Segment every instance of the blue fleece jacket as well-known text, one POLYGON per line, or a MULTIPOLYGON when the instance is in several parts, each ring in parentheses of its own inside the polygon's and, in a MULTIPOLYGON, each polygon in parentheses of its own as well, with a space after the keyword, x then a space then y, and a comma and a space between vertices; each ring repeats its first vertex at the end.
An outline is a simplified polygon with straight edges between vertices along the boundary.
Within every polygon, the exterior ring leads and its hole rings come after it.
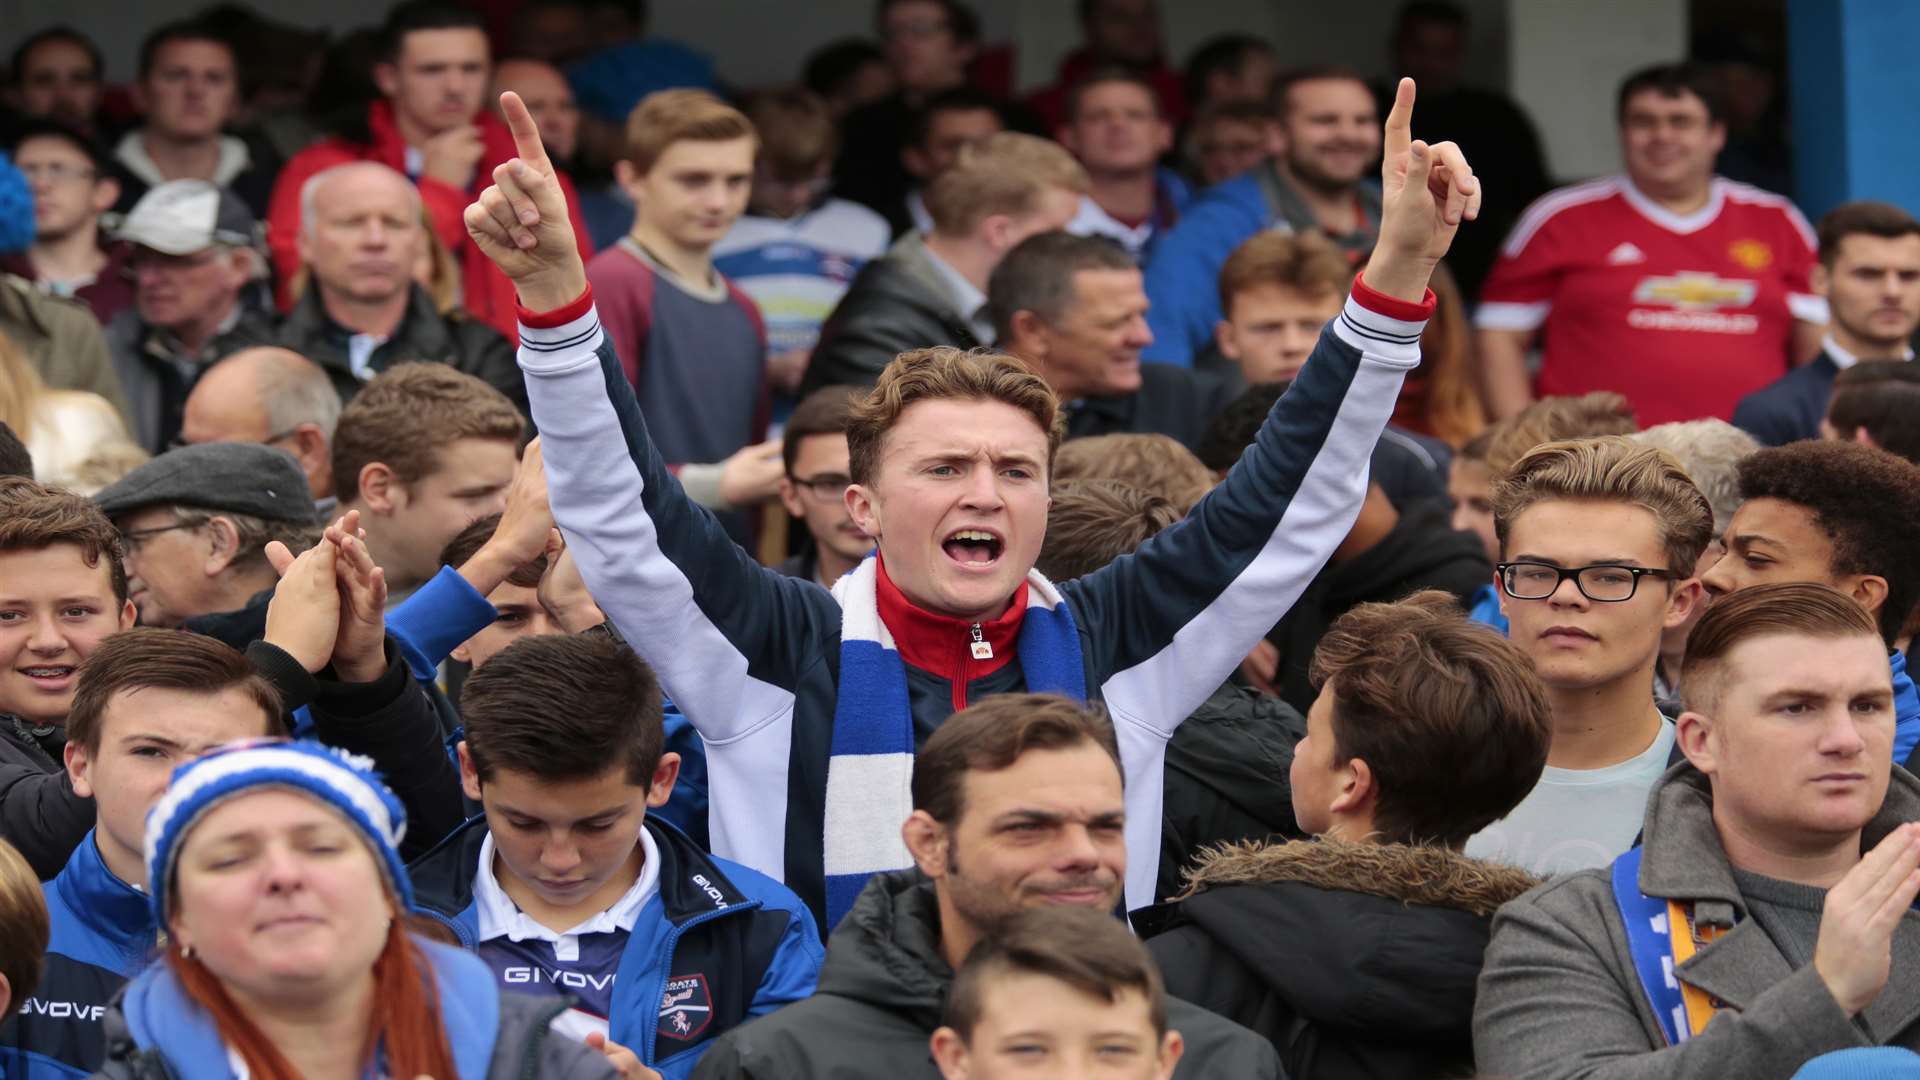
POLYGON ((1145 287, 1151 303, 1147 319, 1155 341, 1142 352, 1142 359, 1191 367, 1193 356, 1211 342, 1220 313, 1217 281, 1226 259, 1242 242, 1274 224, 1273 212, 1262 189, 1256 169, 1213 186, 1192 202, 1174 228, 1158 239, 1145 269, 1145 287))

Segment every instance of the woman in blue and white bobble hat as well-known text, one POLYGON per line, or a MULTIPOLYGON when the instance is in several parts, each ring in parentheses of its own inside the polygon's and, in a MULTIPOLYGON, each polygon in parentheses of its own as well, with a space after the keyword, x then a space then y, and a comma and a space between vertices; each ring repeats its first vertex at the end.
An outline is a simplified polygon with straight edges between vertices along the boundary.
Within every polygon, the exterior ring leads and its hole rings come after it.
POLYGON ((412 890, 396 848, 405 828, 404 811, 366 762, 311 742, 239 744, 182 766, 147 820, 146 853, 153 905, 168 936, 166 957, 129 984, 106 1018, 109 1059, 100 1075, 115 1080, 231 1078, 235 1080, 362 1080, 369 1078, 464 1080, 616 1076, 604 1056, 571 1040, 548 1037, 548 1024, 563 1004, 500 994, 486 964, 464 951, 423 939, 406 928, 412 890))

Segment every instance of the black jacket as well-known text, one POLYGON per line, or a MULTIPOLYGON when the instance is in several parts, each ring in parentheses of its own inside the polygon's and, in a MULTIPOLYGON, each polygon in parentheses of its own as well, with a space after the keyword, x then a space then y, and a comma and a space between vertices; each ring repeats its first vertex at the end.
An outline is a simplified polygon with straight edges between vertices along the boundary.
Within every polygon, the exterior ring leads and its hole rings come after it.
POLYGON ((1472 1072, 1471 1023, 1478 977, 1494 910, 1537 883, 1528 874, 1437 848, 1308 841, 1269 845, 1244 845, 1219 853, 1196 872, 1193 896, 1135 917, 1165 975, 1168 991, 1260 1032, 1280 1050, 1289 1080, 1424 1080, 1472 1072))
POLYGON ((1207 848, 1229 843, 1305 837, 1297 825, 1291 801, 1290 769, 1296 745, 1306 734, 1305 717, 1284 702, 1229 681, 1177 728, 1167 747, 1164 781, 1162 844, 1155 898, 1168 900, 1183 890, 1185 872, 1207 848))
MULTIPOLYGON (((417 284, 413 286, 406 315, 389 339, 374 349, 369 360, 372 373, 382 372, 395 364, 410 361, 439 362, 481 379, 505 394, 524 415, 528 408, 525 386, 517 366, 512 343, 487 324, 459 315, 441 315, 424 289, 417 284)), ((325 369, 344 401, 350 399, 363 383, 351 370, 348 345, 352 332, 336 324, 325 312, 315 287, 309 287, 280 324, 279 344, 310 359, 325 369)))
MULTIPOLYGON (((939 1080, 940 1074, 930 1057, 929 1040, 938 1025, 954 973, 942 954, 935 886, 916 871, 900 871, 874 877, 831 937, 815 995, 724 1035, 701 1061, 693 1080, 841 1080, 856 1077, 883 1080, 939 1080)), ((1272 1050, 1247 1031, 1184 1002, 1168 1000, 1168 1023, 1184 1035, 1187 1047, 1174 1076, 1188 1080, 1281 1078, 1272 1050)))
POLYGON ((1081 399, 1067 405, 1067 438, 1078 438, 1120 433, 1164 434, 1197 452, 1212 420, 1232 402, 1237 393, 1227 379, 1168 364, 1144 363, 1140 366, 1143 385, 1134 393, 1081 399))
POLYGON ((0 836, 19 850, 43 882, 56 876, 96 821, 93 800, 76 795, 63 765, 64 729, 59 727, 37 728, 10 714, 0 714, 0 836))
POLYGON ((391 634, 384 641, 387 671, 372 683, 347 683, 334 680, 330 666, 314 676, 280 648, 260 640, 245 648, 250 663, 279 687, 288 711, 307 705, 312 723, 312 737, 335 747, 370 758, 406 811, 408 829, 399 849, 403 860, 421 856, 466 821, 466 808, 458 773, 445 747, 439 712, 415 677, 391 634))
POLYGON ((1396 526, 1374 546, 1346 560, 1329 562, 1268 637, 1280 651, 1279 686, 1281 698, 1304 713, 1318 694, 1308 675, 1314 648, 1333 621, 1359 603, 1395 602, 1420 589, 1439 589, 1453 593, 1465 607, 1474 593, 1491 581, 1493 571, 1478 537, 1451 529, 1449 507, 1431 499, 1402 508, 1396 526))
POLYGON ((823 326, 798 393, 803 397, 817 388, 838 385, 865 386, 873 384, 887 364, 901 352, 924 347, 946 345, 966 349, 988 344, 974 335, 965 313, 955 311, 944 281, 930 261, 924 245, 916 233, 895 244, 886 255, 864 265, 823 326))

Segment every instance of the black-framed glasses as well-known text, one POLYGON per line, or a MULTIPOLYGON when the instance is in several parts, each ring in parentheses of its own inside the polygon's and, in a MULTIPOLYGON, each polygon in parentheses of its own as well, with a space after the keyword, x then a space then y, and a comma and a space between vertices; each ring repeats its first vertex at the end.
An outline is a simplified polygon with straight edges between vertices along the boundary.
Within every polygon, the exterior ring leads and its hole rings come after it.
POLYGON ((843 474, 825 473, 808 478, 790 477, 791 482, 823 501, 835 500, 841 498, 846 490, 852 483, 851 477, 843 474))
POLYGON ((125 553, 132 554, 144 540, 152 536, 172 531, 198 528, 206 523, 205 519, 181 520, 168 525, 135 530, 121 530, 120 536, 125 553))
POLYGON ((1497 565, 1503 588, 1510 598, 1522 600, 1538 600, 1550 598, 1567 579, 1572 578, 1582 595, 1593 602, 1614 603, 1630 600, 1636 593, 1639 582, 1644 577, 1670 579, 1675 576, 1670 570, 1606 564, 1577 567, 1561 567, 1539 562, 1510 562, 1497 565))

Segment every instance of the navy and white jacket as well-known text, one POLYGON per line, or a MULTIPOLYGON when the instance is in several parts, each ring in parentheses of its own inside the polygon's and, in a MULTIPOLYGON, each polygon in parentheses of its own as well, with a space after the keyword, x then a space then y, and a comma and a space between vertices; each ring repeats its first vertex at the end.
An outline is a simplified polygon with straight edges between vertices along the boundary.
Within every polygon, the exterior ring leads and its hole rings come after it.
MULTIPOLYGON (((622 634, 648 662, 707 744, 713 851, 783 881, 820 914, 824 903, 822 822, 840 656, 841 611, 826 589, 760 566, 683 493, 652 444, 618 358, 602 333, 589 294, 566 309, 542 316, 522 313, 520 359, 543 442, 551 505, 590 591, 622 634)), ((1433 307, 1388 298, 1360 284, 1236 467, 1185 519, 1102 570, 1060 586, 1080 635, 1089 695, 1103 699, 1116 727, 1127 791, 1128 900, 1131 906, 1150 904, 1157 873, 1164 751, 1176 726, 1218 687, 1309 584, 1353 524, 1367 487, 1369 457, 1389 418, 1404 377, 1419 362, 1418 338, 1433 307)), ((1004 663, 983 675, 968 658, 968 623, 923 613, 901 626, 882 609, 908 668, 909 694, 919 740, 971 698, 1024 688, 1019 663, 1004 663)))
MULTIPOLYGON (((644 825, 659 855, 658 890, 640 911, 611 975, 613 984, 607 1038, 628 1048, 668 1080, 685 1080, 715 1038, 748 1020, 812 995, 825 954, 812 914, 791 891, 763 875, 706 854, 678 830, 649 816, 644 825)), ((476 817, 409 868, 419 911, 446 924, 470 951, 479 946, 479 914, 473 884, 488 831, 484 817, 476 817)))
POLYGON ((143 970, 155 954, 157 929, 148 895, 116 877, 102 862, 94 832, 90 830, 60 873, 43 887, 50 917, 50 941, 44 971, 33 995, 25 1000, 17 1014, 0 1027, 0 1075, 12 1080, 63 1080, 90 1076, 103 1066, 107 1055, 103 1024, 109 1003, 127 982, 143 970))

